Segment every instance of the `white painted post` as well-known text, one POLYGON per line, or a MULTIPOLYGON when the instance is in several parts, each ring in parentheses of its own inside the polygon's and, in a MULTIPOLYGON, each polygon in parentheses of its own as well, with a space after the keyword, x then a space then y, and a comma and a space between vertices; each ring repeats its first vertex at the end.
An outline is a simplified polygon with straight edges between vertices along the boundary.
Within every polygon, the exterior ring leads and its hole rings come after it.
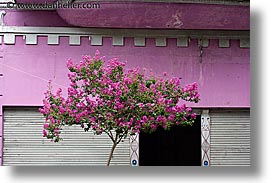
POLYGON ((204 110, 202 111, 201 120, 201 140, 202 162, 201 160, 202 166, 209 166, 211 165, 210 158, 210 150, 211 146, 210 139, 210 121, 209 110, 204 110))
POLYGON ((130 136, 130 162, 132 166, 139 166, 139 134, 137 133, 134 135, 130 136))

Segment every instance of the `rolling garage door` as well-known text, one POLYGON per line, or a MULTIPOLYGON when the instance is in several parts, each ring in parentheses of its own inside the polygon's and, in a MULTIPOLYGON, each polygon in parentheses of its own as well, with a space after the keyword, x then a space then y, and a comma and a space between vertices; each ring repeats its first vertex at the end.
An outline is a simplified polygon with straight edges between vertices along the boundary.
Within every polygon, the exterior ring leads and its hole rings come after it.
MULTIPOLYGON (((25 108, 14 107, 10 108, 4 108, 4 137, 3 160, 3 165, 105 165, 108 158, 112 143, 108 136, 104 134, 98 136, 93 134, 93 132, 84 132, 84 130, 78 126, 67 127, 63 129, 62 136, 63 140, 57 143, 50 142, 50 140, 42 137, 42 133, 44 120, 43 116, 38 112, 38 108, 25 108)), ((117 146, 112 160, 110 165, 130 165, 130 157, 129 138, 127 138, 117 146)))
POLYGON ((211 128, 210 136, 211 140, 211 166, 250 166, 250 114, 249 110, 243 109, 245 110, 210 110, 211 128))

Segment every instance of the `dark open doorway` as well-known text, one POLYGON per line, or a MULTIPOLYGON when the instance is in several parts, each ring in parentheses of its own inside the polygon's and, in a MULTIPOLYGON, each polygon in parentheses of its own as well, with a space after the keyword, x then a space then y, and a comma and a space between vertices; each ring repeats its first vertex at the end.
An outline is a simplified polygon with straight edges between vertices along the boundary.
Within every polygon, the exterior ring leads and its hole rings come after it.
POLYGON ((140 133, 139 140, 139 160, 140 166, 201 166, 201 127, 200 116, 198 115, 195 122, 193 126, 179 127, 181 126, 174 126, 170 131, 166 131, 162 128, 158 128, 155 133, 140 133))

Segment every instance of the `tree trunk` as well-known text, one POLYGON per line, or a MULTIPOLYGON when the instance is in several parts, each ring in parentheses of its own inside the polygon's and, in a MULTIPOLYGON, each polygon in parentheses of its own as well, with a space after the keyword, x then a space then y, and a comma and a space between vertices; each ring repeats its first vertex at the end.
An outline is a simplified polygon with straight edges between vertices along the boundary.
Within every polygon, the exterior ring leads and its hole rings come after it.
POLYGON ((107 162, 107 166, 109 166, 113 155, 115 149, 118 143, 116 142, 114 142, 112 148, 107 162))

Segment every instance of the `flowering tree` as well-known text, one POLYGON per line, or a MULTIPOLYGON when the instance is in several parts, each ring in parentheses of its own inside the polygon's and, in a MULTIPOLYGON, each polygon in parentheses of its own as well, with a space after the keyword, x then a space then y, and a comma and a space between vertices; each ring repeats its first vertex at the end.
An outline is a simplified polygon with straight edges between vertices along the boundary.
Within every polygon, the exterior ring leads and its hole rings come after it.
POLYGON ((193 124, 197 114, 192 113, 192 109, 184 105, 178 105, 179 101, 183 100, 191 102, 199 102, 199 96, 196 83, 194 83, 181 87, 179 78, 165 79, 156 77, 152 75, 147 76, 137 68, 126 70, 125 67, 126 64, 115 59, 113 59, 105 63, 105 58, 100 56, 97 50, 93 59, 89 56, 84 56, 82 61, 78 64, 73 64, 72 60, 68 60, 67 66, 70 71, 68 75, 70 82, 68 89, 68 95, 65 99, 62 95, 62 90, 58 89, 54 94, 50 85, 43 101, 44 106, 39 110, 46 118, 46 122, 44 125, 43 136, 55 142, 61 140, 60 134, 63 126, 68 125, 80 125, 86 131, 92 130, 95 134, 99 135, 105 132, 109 137, 113 143, 107 164, 108 167, 114 151, 117 145, 128 135, 132 135, 141 131, 149 132, 153 132, 160 126, 168 130, 174 125, 184 126, 193 124))

